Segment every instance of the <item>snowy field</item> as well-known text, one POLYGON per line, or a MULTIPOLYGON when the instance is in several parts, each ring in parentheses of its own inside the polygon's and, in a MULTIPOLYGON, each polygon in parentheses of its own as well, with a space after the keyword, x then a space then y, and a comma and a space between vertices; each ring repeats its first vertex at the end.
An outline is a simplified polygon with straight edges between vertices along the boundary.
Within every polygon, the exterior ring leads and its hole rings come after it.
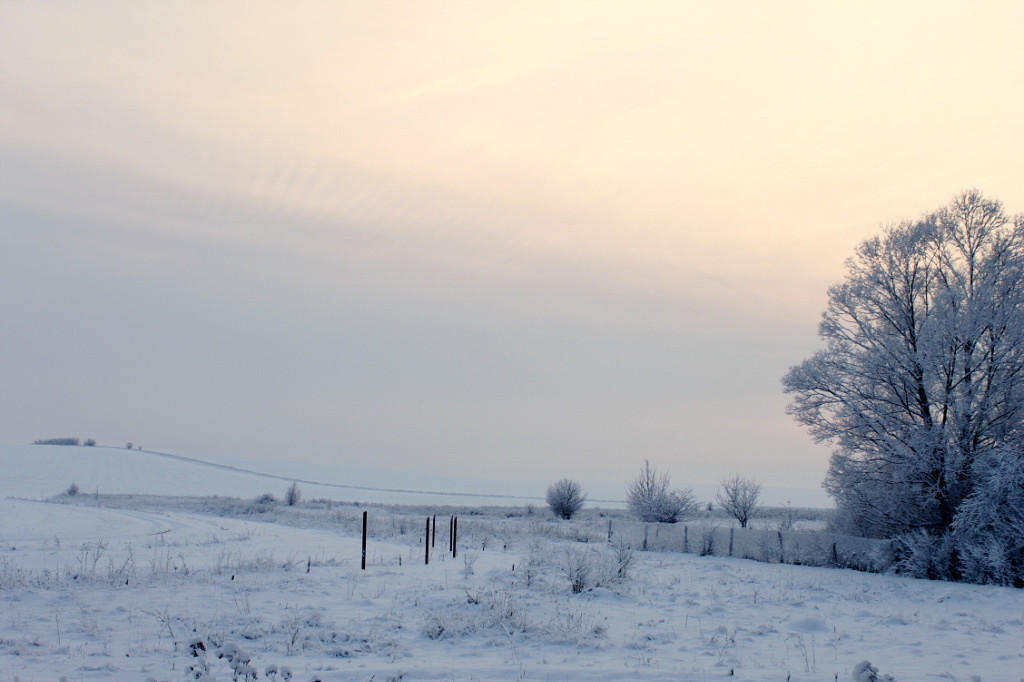
POLYGON ((50 501, 0 498, 0 682, 132 681, 232 680, 237 676, 223 653, 241 650, 260 680, 281 680, 286 666, 296 681, 385 680, 766 680, 849 680, 858 663, 867 660, 897 680, 1024 680, 1024 592, 1010 588, 942 583, 851 571, 629 549, 607 540, 596 515, 580 523, 484 508, 460 512, 459 557, 448 552, 448 515, 442 508, 430 564, 424 565, 424 509, 371 507, 367 569, 360 570, 361 505, 318 503, 296 509, 237 500, 79 494, 50 501))

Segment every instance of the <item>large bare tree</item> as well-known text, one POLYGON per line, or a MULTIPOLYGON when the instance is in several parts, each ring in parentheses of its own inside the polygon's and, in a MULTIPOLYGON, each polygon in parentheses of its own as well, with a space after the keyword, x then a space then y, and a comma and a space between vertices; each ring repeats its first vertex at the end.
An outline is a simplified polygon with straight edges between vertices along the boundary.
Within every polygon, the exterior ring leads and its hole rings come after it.
POLYGON ((1024 219, 1007 215, 1000 203, 971 190, 961 193, 942 209, 919 220, 886 227, 881 235, 862 243, 847 263, 846 281, 831 288, 818 333, 826 347, 790 370, 783 379, 785 391, 793 395, 789 411, 817 440, 834 446, 825 487, 861 533, 888 537, 915 529, 943 533, 952 525, 962 504, 975 492, 984 471, 1006 465, 999 459, 1021 456, 1024 439, 1024 219))

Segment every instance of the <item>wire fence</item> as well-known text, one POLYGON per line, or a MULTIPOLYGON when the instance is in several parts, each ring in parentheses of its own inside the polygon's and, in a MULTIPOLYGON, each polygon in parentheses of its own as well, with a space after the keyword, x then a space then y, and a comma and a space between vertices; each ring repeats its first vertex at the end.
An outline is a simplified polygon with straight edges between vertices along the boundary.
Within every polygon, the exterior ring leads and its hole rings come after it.
POLYGON ((851 568, 864 571, 881 572, 890 568, 896 561, 891 541, 857 537, 818 531, 750 529, 721 526, 703 522, 669 524, 612 520, 608 522, 608 542, 622 542, 637 550, 690 553, 705 556, 734 557, 773 563, 851 568))

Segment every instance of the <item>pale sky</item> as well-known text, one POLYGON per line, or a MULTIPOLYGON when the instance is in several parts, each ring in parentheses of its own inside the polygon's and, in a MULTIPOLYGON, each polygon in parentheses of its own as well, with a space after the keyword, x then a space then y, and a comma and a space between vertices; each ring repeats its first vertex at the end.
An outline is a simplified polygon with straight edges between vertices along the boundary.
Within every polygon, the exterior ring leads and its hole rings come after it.
POLYGON ((972 186, 1024 212, 1024 2, 408 2, 238 2, 0 3, 0 443, 68 435, 184 453, 233 455, 511 480, 629 480, 647 458, 682 484, 712 484, 737 470, 773 486, 818 488, 830 449, 813 443, 786 415, 779 377, 817 348, 816 329, 828 285, 841 280, 843 260, 882 224, 919 216, 972 186))

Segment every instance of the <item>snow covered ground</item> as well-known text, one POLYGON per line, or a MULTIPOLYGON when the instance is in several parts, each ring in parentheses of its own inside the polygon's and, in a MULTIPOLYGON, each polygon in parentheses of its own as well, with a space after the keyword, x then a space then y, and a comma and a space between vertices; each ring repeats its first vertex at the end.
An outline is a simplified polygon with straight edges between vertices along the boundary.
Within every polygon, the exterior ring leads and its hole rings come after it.
POLYGON ((367 571, 359 568, 358 510, 348 505, 334 510, 338 528, 306 528, 181 512, 170 499, 167 511, 5 500, 0 505, 0 680, 158 680, 186 680, 191 640, 205 643, 210 677, 223 681, 233 679, 228 664, 214 653, 232 642, 249 653, 263 680, 267 665, 288 666, 299 680, 440 680, 822 680, 849 679, 855 665, 866 659, 897 679, 1019 680, 1024 669, 1024 595, 1014 589, 930 582, 857 572, 637 551, 621 577, 618 568, 630 555, 585 533, 575 541, 570 523, 549 520, 465 518, 462 554, 454 559, 447 553, 447 518, 443 519, 430 565, 424 565, 421 518, 372 509, 374 540, 369 545, 367 571), (573 593, 573 577, 582 579, 582 591, 573 593))
MULTIPOLYGON (((569 522, 484 508, 461 512, 459 557, 448 553, 448 511, 440 508, 437 539, 429 565, 424 565, 424 510, 371 507, 367 570, 359 570, 361 505, 321 503, 298 509, 240 501, 85 494, 46 501, 0 498, 0 682, 113 681, 187 681, 193 665, 220 682, 234 679, 228 661, 216 654, 240 647, 264 681, 268 666, 289 667, 296 681, 384 680, 762 680, 770 682, 847 679, 864 659, 899 680, 1024 680, 1024 592, 1015 589, 922 581, 902 577, 683 554, 633 551, 606 541, 600 518, 569 522), (199 641, 207 651, 202 658, 190 655, 199 641)), ((67 486, 64 474, 46 485, 57 492, 67 486)))

